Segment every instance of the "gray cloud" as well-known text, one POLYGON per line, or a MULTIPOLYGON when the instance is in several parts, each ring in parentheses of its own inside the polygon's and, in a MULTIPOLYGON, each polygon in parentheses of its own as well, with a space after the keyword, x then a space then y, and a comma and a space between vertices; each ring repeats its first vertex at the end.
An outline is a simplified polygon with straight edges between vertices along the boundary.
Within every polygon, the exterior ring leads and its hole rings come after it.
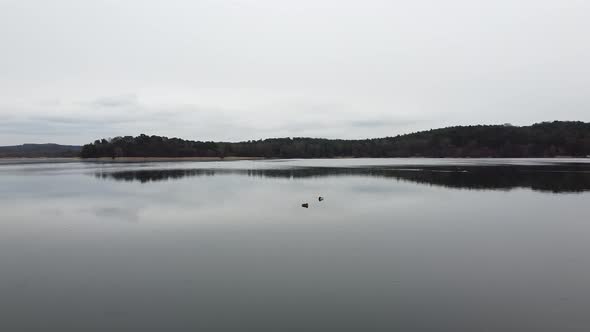
POLYGON ((122 95, 103 97, 98 98, 86 104, 91 106, 98 107, 127 107, 125 108, 134 107, 138 107, 138 97, 134 94, 130 94, 128 95, 122 95))
POLYGON ((396 128, 401 127, 421 124, 427 121, 413 120, 393 120, 386 118, 380 119, 374 119, 351 121, 350 123, 350 127, 355 128, 372 128, 387 127, 396 128))
POLYGON ((590 47, 584 32, 590 31, 590 2, 551 0, 444 1, 432 0, 372 0, 362 1, 306 0, 288 2, 265 0, 200 1, 170 0, 164 5, 156 0, 101 1, 0 1, 0 74, 0 145, 37 141, 79 144, 103 137, 149 133, 198 139, 233 140, 287 136, 309 136, 355 138, 384 136, 451 125, 510 122, 519 125, 548 120, 590 120, 590 64, 590 47))

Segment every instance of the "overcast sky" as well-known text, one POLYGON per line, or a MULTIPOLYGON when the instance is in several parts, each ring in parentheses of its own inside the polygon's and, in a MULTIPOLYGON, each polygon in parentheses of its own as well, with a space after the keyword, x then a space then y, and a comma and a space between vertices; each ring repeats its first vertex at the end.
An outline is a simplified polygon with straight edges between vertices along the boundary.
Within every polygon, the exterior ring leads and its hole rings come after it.
POLYGON ((522 125, 551 120, 590 120, 590 1, 586 0, 296 0, 49 0, 0 0, 0 145, 51 142, 82 145, 97 138, 144 133, 204 140, 237 140, 293 136, 341 138, 380 137, 451 125, 512 123, 522 125))

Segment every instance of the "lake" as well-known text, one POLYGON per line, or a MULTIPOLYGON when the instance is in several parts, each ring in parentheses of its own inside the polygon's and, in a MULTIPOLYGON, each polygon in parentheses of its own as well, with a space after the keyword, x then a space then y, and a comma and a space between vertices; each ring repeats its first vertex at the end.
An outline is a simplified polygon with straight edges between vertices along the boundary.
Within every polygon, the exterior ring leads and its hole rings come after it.
POLYGON ((590 323, 590 159, 338 159, 205 162, 42 162, 0 161, 0 331, 589 331, 590 323))

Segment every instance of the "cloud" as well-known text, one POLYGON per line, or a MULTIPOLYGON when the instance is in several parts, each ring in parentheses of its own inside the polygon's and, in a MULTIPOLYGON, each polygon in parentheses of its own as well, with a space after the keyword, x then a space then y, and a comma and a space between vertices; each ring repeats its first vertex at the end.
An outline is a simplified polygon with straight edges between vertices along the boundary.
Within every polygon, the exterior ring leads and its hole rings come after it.
POLYGON ((38 136, 40 135, 47 136, 57 136, 71 134, 77 135, 81 132, 99 132, 101 128, 93 123, 91 122, 83 122, 72 119, 72 122, 56 122, 48 121, 43 118, 28 118, 30 119, 4 121, 0 123, 0 131, 3 134, 10 134, 38 136))
POLYGON ((586 13, 590 10, 590 1, 531 0, 511 1, 428 0, 412 1, 369 0, 365 1, 307 0, 287 2, 264 0, 199 1, 173 0, 166 6, 156 1, 90 1, 79 7, 72 1, 0 1, 2 60, 0 64, 0 144, 60 140, 73 144, 115 135, 131 135, 143 132, 196 139, 237 140, 268 137, 303 136, 354 138, 387 136, 442 126, 509 122, 519 125, 545 120, 570 119, 589 121, 590 47, 582 34, 590 28, 586 13))
POLYGON ((46 99, 39 101, 39 105, 45 107, 57 107, 61 105, 61 101, 58 99, 46 99))
POLYGON ((112 108, 116 107, 118 108, 123 107, 127 108, 132 107, 136 107, 139 105, 137 96, 134 94, 125 94, 127 95, 122 95, 102 97, 96 99, 85 104, 89 105, 93 107, 106 108, 112 108))
POLYGON ((355 128, 369 128, 389 127, 393 128, 402 127, 419 124, 427 121, 420 120, 393 120, 389 118, 382 118, 378 119, 356 120, 349 123, 350 127, 355 128))
MULTIPOLYGON (((251 109, 226 109, 194 104, 155 103, 147 104, 141 102, 137 94, 119 94, 111 96, 104 96, 90 99, 86 101, 62 101, 55 111, 48 114, 43 110, 30 109, 18 118, 0 125, 5 135, 12 134, 22 136, 51 136, 59 138, 80 137, 75 141, 63 142, 73 144, 83 144, 98 138, 131 135, 137 135, 142 133, 201 140, 237 141, 271 137, 306 136, 335 138, 342 137, 342 132, 353 132, 359 137, 375 135, 374 127, 368 126, 369 120, 365 122, 353 121, 356 112, 342 105, 327 101, 305 102, 288 98, 251 109)), ((393 123, 388 121, 387 135, 391 133, 393 123)), ((371 121, 383 123, 385 118, 371 121)))

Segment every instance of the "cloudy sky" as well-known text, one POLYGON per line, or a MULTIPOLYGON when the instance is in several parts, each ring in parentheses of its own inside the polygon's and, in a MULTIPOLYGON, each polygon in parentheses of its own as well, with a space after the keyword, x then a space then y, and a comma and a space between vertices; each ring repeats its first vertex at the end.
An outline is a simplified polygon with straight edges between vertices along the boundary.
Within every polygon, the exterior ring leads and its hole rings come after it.
POLYGON ((590 1, 584 0, 295 0, 0 0, 0 145, 49 142, 80 145, 98 138, 144 133, 204 140, 237 140, 293 136, 356 138, 387 136, 450 125, 511 123, 520 125, 549 120, 590 120, 590 1))

